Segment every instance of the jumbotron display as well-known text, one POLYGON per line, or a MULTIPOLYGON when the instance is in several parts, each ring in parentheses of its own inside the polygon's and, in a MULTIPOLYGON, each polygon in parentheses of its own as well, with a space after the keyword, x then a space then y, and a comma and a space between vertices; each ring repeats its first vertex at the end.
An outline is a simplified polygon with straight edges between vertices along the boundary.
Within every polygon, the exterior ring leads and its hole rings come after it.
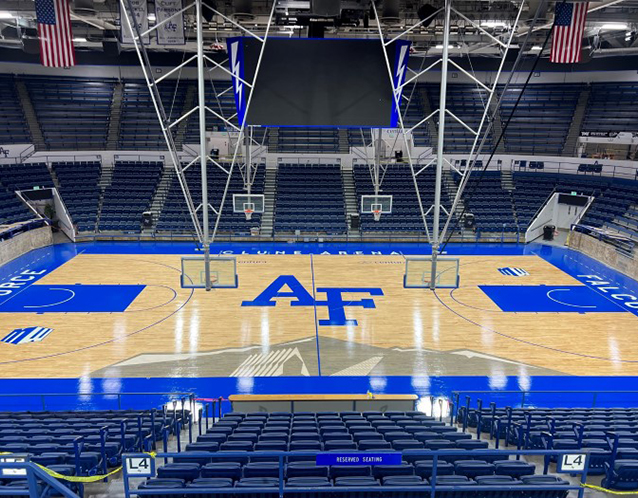
MULTIPOLYGON (((237 110, 240 122, 248 109, 246 121, 247 125, 305 127, 311 126, 334 127, 396 127, 398 113, 396 112, 389 73, 380 40, 338 39, 305 39, 271 38, 267 40, 252 97, 248 106, 250 87, 246 84, 253 81, 262 44, 257 39, 241 37, 228 39, 228 48, 233 76, 237 110)), ((386 49, 394 83, 397 87, 404 81, 409 52, 409 42, 398 41, 388 45, 386 49)))

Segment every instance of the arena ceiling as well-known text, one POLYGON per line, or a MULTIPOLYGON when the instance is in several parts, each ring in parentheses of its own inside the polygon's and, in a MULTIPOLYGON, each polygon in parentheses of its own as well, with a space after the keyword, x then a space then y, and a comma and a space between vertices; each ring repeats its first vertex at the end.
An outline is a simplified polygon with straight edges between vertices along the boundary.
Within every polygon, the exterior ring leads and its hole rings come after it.
MULTIPOLYGON (((321 18, 312 13, 310 0, 279 0, 276 7, 276 26, 271 32, 274 36, 308 37, 309 25, 320 26, 326 37, 378 38, 377 21, 372 14, 370 0, 341 0, 341 15, 336 18, 321 18)), ((592 57, 638 55, 638 0, 603 0, 589 2, 589 11, 585 33, 584 50, 592 57)), ((72 0, 73 26, 76 50, 104 52, 105 43, 116 44, 119 51, 133 50, 133 46, 121 45, 117 42, 120 24, 118 0, 72 0)), ((27 40, 36 38, 34 0, 3 0, 0 9, 0 47, 29 51, 27 40)), ((474 21, 495 37, 505 40, 511 30, 520 2, 506 0, 457 0, 452 3, 458 11, 474 21)), ((376 5, 381 15, 381 23, 385 36, 391 37, 419 22, 419 11, 427 2, 434 10, 442 6, 444 0, 378 0, 376 5)), ((451 55, 468 55, 484 57, 500 57, 501 51, 491 38, 459 16, 452 14, 451 55)), ((265 30, 272 4, 271 0, 204 0, 205 2, 259 34, 265 30)), ((541 11, 525 50, 533 55, 546 36, 553 20, 554 1, 526 0, 514 43, 521 43, 540 4, 541 11)), ((429 23, 413 30, 407 37, 412 40, 416 56, 435 55, 441 51, 443 35, 443 20, 440 14, 429 23)), ((241 35, 241 31, 218 15, 205 24, 205 44, 211 50, 223 48, 226 37, 241 35)), ((195 51, 194 10, 185 17, 188 40, 186 46, 169 48, 156 46, 152 41, 150 49, 154 51, 195 51)), ((149 23, 154 23, 154 3, 150 0, 149 23)))

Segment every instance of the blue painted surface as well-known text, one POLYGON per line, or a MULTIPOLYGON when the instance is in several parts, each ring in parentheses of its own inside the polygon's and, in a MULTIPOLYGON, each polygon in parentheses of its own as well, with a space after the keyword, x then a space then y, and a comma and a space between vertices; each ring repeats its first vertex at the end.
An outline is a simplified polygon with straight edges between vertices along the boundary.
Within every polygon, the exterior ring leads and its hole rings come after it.
MULTIPOLYGON (((16 409, 27 410, 42 409, 42 400, 40 396, 24 396, 29 393, 81 393, 77 396, 46 398, 46 409, 115 409, 118 405, 117 396, 91 396, 91 393, 104 392, 123 393, 194 392, 200 397, 207 398, 227 397, 232 394, 256 394, 260 393, 295 394, 320 394, 324 393, 345 394, 359 394, 370 391, 376 394, 400 394, 413 393, 419 396, 448 396, 454 391, 489 391, 493 394, 472 394, 472 407, 480 397, 485 401, 495 400, 499 406, 521 406, 521 394, 506 393, 513 390, 558 391, 580 391, 561 395, 539 393, 526 396, 525 405, 539 406, 584 407, 590 406, 609 407, 638 406, 638 394, 625 394, 604 391, 635 390, 637 385, 637 377, 592 377, 552 376, 522 377, 444 376, 440 377, 416 376, 380 376, 376 377, 268 377, 246 378, 95 378, 85 377, 78 379, 0 379, 0 410, 16 409), (589 391, 598 391, 596 396, 589 391)), ((121 407, 159 406, 166 399, 145 394, 122 397, 121 407)), ((231 409, 229 404, 225 404, 225 410, 231 409)), ((463 403, 465 394, 460 396, 463 403)))
MULTIPOLYGON (((638 406, 638 394, 622 394, 603 391, 632 390, 638 387, 637 377, 510 376, 448 376, 442 377, 420 376, 228 378, 92 378, 88 376, 76 379, 0 379, 0 393, 17 396, 0 396, 0 409, 42 409, 42 398, 23 395, 30 393, 83 393, 79 396, 45 398, 48 409, 67 409, 71 407, 90 409, 117 409, 117 395, 93 397, 92 392, 130 393, 191 391, 202 397, 224 397, 236 393, 365 393, 414 393, 420 396, 447 396, 453 391, 490 391, 492 397, 477 395, 486 399, 494 399, 501 405, 520 406, 521 395, 504 393, 511 390, 562 391, 602 391, 596 397, 595 406, 638 406)), ((630 306, 638 297, 638 283, 582 254, 567 249, 536 244, 523 245, 505 244, 449 244, 446 251, 450 255, 536 255, 575 278, 588 288, 602 296, 608 295, 596 282, 608 282, 626 296, 618 303, 628 311, 638 315, 638 310, 630 306)), ((101 243, 63 244, 33 251, 0 268, 0 284, 6 283, 21 272, 27 270, 51 272, 80 253, 93 254, 200 254, 194 243, 114 242, 101 243)), ((431 254, 431 247, 426 244, 260 244, 216 243, 211 248, 214 254, 431 254)), ((594 395, 587 393, 561 394, 558 402, 562 406, 592 406, 594 395)), ((163 401, 158 397, 145 395, 123 397, 122 407, 158 405, 163 401)), ((539 406, 556 406, 557 395, 539 393, 527 397, 526 402, 539 406)), ((13 297, 0 295, 0 304, 13 297)), ((3 365, 4 376, 11 365, 3 365)))
POLYGON ((624 308, 585 285, 573 286, 529 285, 480 285, 479 287, 503 312, 533 312, 537 313, 544 312, 579 313, 625 312, 624 308))
POLYGON ((94 312, 123 312, 135 300, 145 287, 145 285, 61 285, 32 285, 5 302, 0 304, 0 313, 46 313, 81 312, 85 313, 94 312))

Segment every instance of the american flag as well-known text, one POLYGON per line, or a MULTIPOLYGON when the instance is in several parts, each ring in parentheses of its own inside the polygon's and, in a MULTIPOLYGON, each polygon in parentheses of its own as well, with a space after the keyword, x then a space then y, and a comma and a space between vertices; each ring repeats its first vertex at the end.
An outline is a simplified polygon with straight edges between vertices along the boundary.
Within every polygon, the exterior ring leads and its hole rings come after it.
POLYGON ((582 41, 588 7, 588 2, 580 2, 576 3, 564 2, 556 2, 555 13, 556 18, 553 33, 552 44, 550 56, 550 62, 559 63, 575 63, 581 61, 581 53, 582 41))
POLYGON ((36 0, 35 5, 38 27, 40 46, 41 63, 45 66, 50 67, 69 67, 75 65, 75 56, 72 35, 69 4, 69 0, 36 0))

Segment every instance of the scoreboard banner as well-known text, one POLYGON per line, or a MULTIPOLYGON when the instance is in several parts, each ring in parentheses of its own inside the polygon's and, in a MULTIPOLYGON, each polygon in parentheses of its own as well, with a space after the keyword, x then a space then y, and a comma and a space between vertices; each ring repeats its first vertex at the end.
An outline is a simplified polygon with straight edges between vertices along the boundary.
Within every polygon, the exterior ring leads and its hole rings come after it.
POLYGON ((265 45, 250 37, 227 38, 227 45, 237 113, 240 123, 268 127, 384 128, 398 126, 400 110, 395 101, 400 101, 408 65, 410 42, 396 40, 386 46, 379 40, 363 39, 296 39, 269 37, 265 45), (252 94, 248 109, 249 90, 252 94))
POLYGON ((246 107, 246 90, 244 83, 244 50, 243 37, 227 38, 227 49, 230 60, 233 88, 238 119, 240 126, 243 122, 245 117, 246 107))
POLYGON ((396 48, 395 63, 393 74, 393 84, 395 99, 393 102, 391 123, 391 127, 397 127, 399 123, 399 119, 400 107, 396 104, 401 102, 402 90, 401 86, 405 82, 409 57, 409 51, 411 42, 406 40, 397 40, 394 44, 396 48))

